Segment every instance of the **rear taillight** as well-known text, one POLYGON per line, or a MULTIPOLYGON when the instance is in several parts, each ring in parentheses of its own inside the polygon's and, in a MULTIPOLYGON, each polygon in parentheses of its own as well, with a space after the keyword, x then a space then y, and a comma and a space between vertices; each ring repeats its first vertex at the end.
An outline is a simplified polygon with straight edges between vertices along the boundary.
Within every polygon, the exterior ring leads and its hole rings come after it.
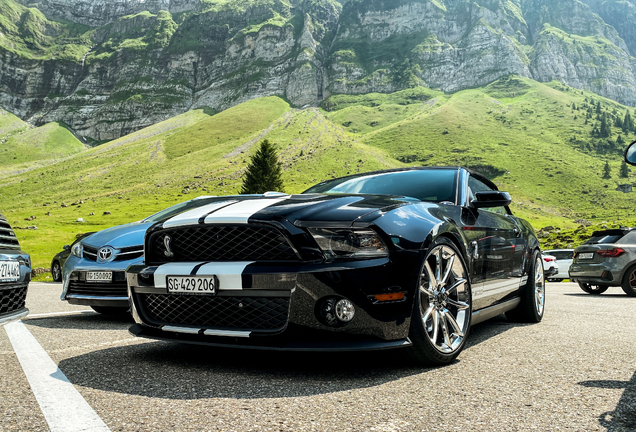
POLYGON ((626 251, 621 248, 613 248, 615 249, 606 250, 602 250, 596 251, 597 254, 603 257, 617 257, 625 253, 626 251))
POLYGON ((556 258, 550 257, 543 257, 544 261, 549 262, 557 261, 556 260, 556 258))

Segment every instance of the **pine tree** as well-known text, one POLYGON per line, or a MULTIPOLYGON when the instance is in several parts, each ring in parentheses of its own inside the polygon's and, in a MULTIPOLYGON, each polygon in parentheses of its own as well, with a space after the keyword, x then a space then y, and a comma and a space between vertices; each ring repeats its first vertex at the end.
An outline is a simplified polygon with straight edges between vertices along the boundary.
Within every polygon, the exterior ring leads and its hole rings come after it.
POLYGON ((622 178, 628 178, 629 174, 628 166, 627 165, 625 161, 623 160, 621 165, 620 172, 619 176, 622 178))
POLYGON ((622 129, 625 134, 629 133, 629 132, 634 130, 634 123, 630 114, 627 110, 623 121, 622 129))
POLYGON ((611 178, 611 170, 608 162, 605 163, 603 177, 604 179, 608 179, 611 178))
POLYGON ((621 146, 625 144, 625 142, 621 135, 619 134, 616 140, 616 144, 621 146))
POLYGON ((607 119, 607 114, 604 114, 601 118, 601 122, 598 136, 602 138, 606 138, 611 136, 611 127, 607 119))
POLYGON ((261 142, 260 147, 252 157, 244 178, 241 194, 261 194, 270 191, 274 191, 283 192, 284 187, 282 177, 282 166, 278 159, 277 153, 275 147, 266 139, 261 142))
POLYGON ((624 127, 623 126, 623 121, 620 116, 617 115, 614 120, 614 126, 620 128, 624 127))
POLYGON ((600 100, 597 104, 596 108, 596 112, 597 114, 601 114, 601 105, 600 100))

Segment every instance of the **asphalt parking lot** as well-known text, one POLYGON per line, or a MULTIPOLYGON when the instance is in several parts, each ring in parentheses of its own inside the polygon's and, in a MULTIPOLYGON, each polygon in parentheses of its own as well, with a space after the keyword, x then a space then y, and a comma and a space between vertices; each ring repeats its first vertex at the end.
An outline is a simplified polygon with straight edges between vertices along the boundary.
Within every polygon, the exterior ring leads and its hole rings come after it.
POLYGON ((617 287, 600 296, 587 295, 571 283, 548 283, 546 312, 543 322, 537 325, 511 324, 502 317, 473 327, 468 345, 455 363, 443 368, 427 369, 408 366, 396 352, 334 354, 257 352, 208 348, 136 339, 127 332, 131 320, 100 315, 85 307, 70 306, 59 300, 60 284, 31 283, 26 303, 32 313, 24 321, 0 332, 0 431, 84 430, 89 431, 534 431, 636 431, 636 298, 629 298, 617 287), (52 373, 42 366, 25 364, 24 352, 42 352, 42 362, 52 360, 52 373))

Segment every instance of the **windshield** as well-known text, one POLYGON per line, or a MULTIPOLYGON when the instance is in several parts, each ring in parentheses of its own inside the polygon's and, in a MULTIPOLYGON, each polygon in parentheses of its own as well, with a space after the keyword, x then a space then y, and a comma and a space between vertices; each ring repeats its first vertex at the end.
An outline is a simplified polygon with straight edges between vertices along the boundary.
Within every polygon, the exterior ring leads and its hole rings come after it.
POLYGON ((551 255, 557 258, 557 260, 572 259, 573 259, 573 251, 546 251, 545 253, 549 255, 551 255))
POLYGON ((337 194, 369 194, 392 195, 409 197, 424 201, 440 202, 445 201, 455 202, 456 190, 456 179, 458 171, 454 169, 421 169, 415 170, 371 174, 342 178, 324 182, 314 186, 304 192, 305 194, 314 193, 337 194))
POLYGON ((181 213, 191 209, 199 207, 207 204, 214 200, 219 199, 216 197, 212 197, 208 198, 203 198, 195 199, 177 204, 152 215, 141 221, 144 222, 156 222, 164 220, 181 213))

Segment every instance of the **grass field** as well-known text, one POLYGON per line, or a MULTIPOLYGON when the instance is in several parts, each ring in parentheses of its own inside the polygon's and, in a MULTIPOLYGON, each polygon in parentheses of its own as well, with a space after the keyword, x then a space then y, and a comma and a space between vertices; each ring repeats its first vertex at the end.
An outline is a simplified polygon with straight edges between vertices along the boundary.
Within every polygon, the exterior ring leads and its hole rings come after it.
MULTIPOLYGON (((484 88, 463 91, 450 95, 420 87, 389 95, 332 96, 321 108, 293 109, 281 98, 271 97, 252 100, 217 114, 205 109, 192 111, 59 161, 41 161, 18 172, 17 165, 3 165, 0 180, 1 210, 14 226, 24 249, 32 255, 35 267, 48 267, 51 257, 79 233, 97 230, 140 219, 173 204, 201 195, 221 195, 238 193, 253 146, 265 138, 276 144, 284 167, 285 192, 296 193, 321 180, 358 172, 412 165, 464 165, 482 172, 514 196, 513 212, 530 220, 537 229, 550 224, 561 229, 545 239, 549 246, 579 241, 576 219, 586 219, 601 225, 631 224, 635 208, 633 195, 615 191, 617 184, 633 182, 633 173, 627 178, 618 178, 623 143, 607 150, 606 141, 589 136, 596 121, 596 111, 589 119, 587 112, 600 101, 602 111, 613 117, 623 116, 627 108, 593 94, 571 89, 557 83, 542 84, 510 76, 484 88), (605 162, 611 166, 611 178, 602 179, 605 162), (19 229, 37 225, 37 229, 19 229)), ((612 140, 620 134, 626 143, 634 139, 634 133, 625 134, 614 126, 612 140)))
POLYGON ((54 122, 38 127, 34 127, 20 119, 16 116, 0 108, 0 171, 0 177, 12 171, 33 166, 35 162, 59 159, 84 151, 85 147, 63 124, 54 122))

